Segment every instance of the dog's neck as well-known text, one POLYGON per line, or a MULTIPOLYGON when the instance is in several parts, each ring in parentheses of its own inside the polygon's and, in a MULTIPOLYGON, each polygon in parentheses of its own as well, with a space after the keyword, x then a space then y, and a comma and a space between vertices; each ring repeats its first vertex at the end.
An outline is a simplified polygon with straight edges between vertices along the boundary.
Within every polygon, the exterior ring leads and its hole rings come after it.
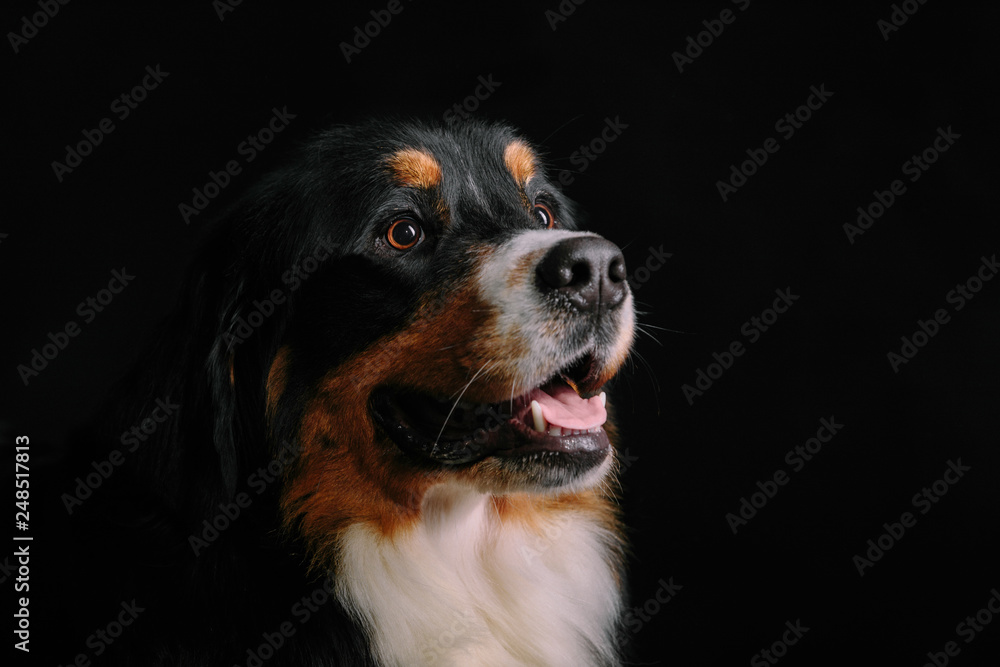
POLYGON ((615 536, 602 523, 602 512, 592 511, 608 501, 594 497, 588 506, 550 499, 501 498, 454 487, 435 488, 423 502, 420 522, 390 538, 360 523, 346 530, 341 540, 337 596, 369 633, 376 656, 386 665, 616 665, 615 629, 621 611, 615 536))

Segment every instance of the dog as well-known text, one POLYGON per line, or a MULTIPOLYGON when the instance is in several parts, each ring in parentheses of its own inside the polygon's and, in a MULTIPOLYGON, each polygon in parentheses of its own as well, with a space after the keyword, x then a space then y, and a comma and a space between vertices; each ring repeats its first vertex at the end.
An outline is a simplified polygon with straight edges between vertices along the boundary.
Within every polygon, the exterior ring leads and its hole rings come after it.
POLYGON ((318 132, 287 162, 227 209, 192 267, 176 312, 115 399, 110 434, 145 420, 155 405, 172 405, 176 414, 145 435, 101 494, 101 537, 117 536, 115 574, 104 581, 118 602, 131 600, 142 612, 107 652, 122 664, 188 666, 620 665, 625 581, 625 542, 614 490, 617 464, 605 387, 630 355, 636 320, 623 255, 612 241, 578 228, 579 213, 549 176, 538 150, 507 125, 472 120, 448 129, 411 121, 374 121, 318 132))

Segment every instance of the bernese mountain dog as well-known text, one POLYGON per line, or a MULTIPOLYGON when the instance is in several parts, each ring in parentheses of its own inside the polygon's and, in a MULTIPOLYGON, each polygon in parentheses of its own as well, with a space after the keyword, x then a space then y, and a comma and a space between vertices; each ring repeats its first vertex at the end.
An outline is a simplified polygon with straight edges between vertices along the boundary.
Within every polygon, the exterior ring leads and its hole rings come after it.
POLYGON ((578 213, 548 174, 537 150, 507 126, 476 121, 447 129, 415 122, 382 121, 322 131, 226 211, 192 268, 178 307, 115 401, 111 435, 124 443, 130 425, 144 424, 122 467, 99 492, 101 541, 117 535, 117 569, 100 583, 122 607, 142 610, 107 653, 121 664, 224 667, 301 666, 536 665, 574 667, 621 664, 624 541, 614 493, 617 464, 604 388, 629 356, 636 321, 622 253, 614 243, 578 227, 578 213))

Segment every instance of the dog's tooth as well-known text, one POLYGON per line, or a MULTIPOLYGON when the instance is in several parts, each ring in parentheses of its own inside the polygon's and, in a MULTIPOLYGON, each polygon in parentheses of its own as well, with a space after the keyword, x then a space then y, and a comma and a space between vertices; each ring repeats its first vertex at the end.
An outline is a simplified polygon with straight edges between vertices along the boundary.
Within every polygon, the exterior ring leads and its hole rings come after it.
POLYGON ((535 400, 531 400, 531 409, 533 420, 535 430, 542 433, 546 432, 548 425, 543 415, 540 404, 535 400))
POLYGON ((599 395, 599 397, 602 403, 602 406, 606 406, 607 399, 606 392, 602 391, 599 395))
POLYGON ((548 431, 548 434, 552 436, 559 436, 563 435, 563 429, 558 426, 551 426, 548 431))

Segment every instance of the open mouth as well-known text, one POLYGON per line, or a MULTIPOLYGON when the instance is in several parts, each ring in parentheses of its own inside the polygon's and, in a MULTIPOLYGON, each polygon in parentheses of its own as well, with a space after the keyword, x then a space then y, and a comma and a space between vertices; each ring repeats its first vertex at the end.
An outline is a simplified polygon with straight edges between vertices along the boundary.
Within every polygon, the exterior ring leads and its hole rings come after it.
POLYGON ((406 389, 384 387, 373 394, 371 408, 377 422, 401 449, 440 463, 451 464, 469 463, 491 456, 510 458, 586 455, 592 457, 610 447, 603 425, 607 418, 605 392, 594 393, 600 387, 592 387, 596 363, 592 354, 587 354, 546 381, 519 396, 490 403, 476 403, 434 396, 406 389))

